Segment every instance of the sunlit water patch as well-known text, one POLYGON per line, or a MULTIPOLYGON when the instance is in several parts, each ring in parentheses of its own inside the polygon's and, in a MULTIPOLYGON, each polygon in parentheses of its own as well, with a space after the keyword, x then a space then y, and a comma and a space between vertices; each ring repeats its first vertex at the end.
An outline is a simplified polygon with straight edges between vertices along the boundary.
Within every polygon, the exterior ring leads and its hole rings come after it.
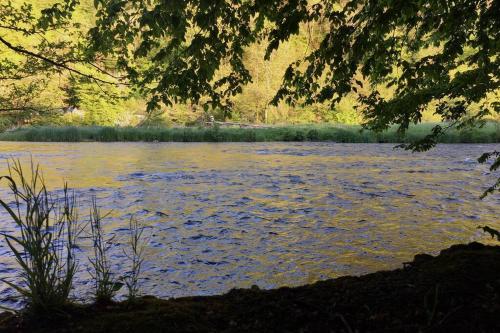
MULTIPOLYGON (((482 151, 500 149, 499 145, 442 145, 430 152, 415 154, 393 149, 393 145, 374 144, 296 143, 223 144, 83 143, 74 144, 46 143, 2 143, 0 147, 0 173, 6 173, 6 158, 13 157, 28 162, 31 156, 40 162, 51 191, 60 191, 63 179, 77 190, 82 216, 89 209, 91 195, 96 195, 103 211, 111 211, 105 226, 108 235, 117 235, 111 253, 115 272, 127 271, 127 261, 121 249, 127 235, 128 219, 132 214, 144 221, 151 236, 146 254, 143 293, 166 297, 218 294, 235 287, 249 287, 254 284, 264 288, 302 284, 347 274, 358 274, 397 267, 419 252, 435 252, 454 243, 486 238, 476 230, 477 225, 497 226, 500 198, 492 196, 482 201, 477 199, 484 187, 499 177, 475 161, 482 151)), ((78 253, 81 258, 74 296, 88 300, 92 287, 87 257, 90 247, 88 239, 84 239, 78 253)), ((0 277, 14 279, 19 273, 5 242, 0 240, 0 277)), ((0 297, 7 306, 19 306, 12 289, 0 283, 0 297)), ((0 211, 0 232, 16 232, 6 213, 0 211)), ((3 183, 0 193, 4 198, 8 192, 3 183)))

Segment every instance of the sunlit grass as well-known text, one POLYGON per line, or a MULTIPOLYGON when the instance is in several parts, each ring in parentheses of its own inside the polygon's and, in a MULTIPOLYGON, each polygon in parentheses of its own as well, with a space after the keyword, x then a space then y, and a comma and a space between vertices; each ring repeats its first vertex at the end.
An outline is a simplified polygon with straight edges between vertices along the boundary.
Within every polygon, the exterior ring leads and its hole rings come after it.
MULTIPOLYGON (((360 126, 342 125, 305 125, 252 128, 213 128, 191 127, 180 128, 144 127, 28 127, 8 132, 0 133, 0 140, 5 141, 60 142, 98 141, 105 142, 134 141, 157 142, 255 142, 278 141, 329 141, 349 143, 400 143, 422 138, 427 135, 435 124, 426 123, 412 126, 407 133, 403 136, 397 132, 395 127, 387 131, 380 133, 362 130, 360 126)), ((500 126, 495 123, 488 123, 482 128, 462 130, 451 129, 438 140, 444 143, 495 143, 500 142, 500 126)))

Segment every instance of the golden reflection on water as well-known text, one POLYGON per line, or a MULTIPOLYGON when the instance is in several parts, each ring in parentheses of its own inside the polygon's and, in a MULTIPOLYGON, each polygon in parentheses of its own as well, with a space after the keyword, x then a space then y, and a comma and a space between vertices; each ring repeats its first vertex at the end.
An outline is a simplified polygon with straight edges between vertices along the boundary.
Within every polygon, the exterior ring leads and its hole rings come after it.
MULTIPOLYGON (((474 228, 478 225, 498 226, 498 196, 481 201, 477 199, 485 185, 496 177, 488 173, 486 166, 479 165, 474 161, 482 151, 499 149, 498 145, 442 145, 430 152, 417 154, 393 150, 393 145, 314 143, 215 144, 83 143, 71 144, 49 143, 1 143, 0 150, 0 175, 6 172, 5 158, 14 157, 27 162, 31 156, 42 165, 47 183, 52 190, 60 189, 63 179, 77 189, 82 209, 86 211, 90 195, 97 195, 104 210, 112 210, 107 229, 111 234, 125 235, 128 216, 135 214, 151 227, 151 245, 148 249, 146 292, 162 296, 172 296, 219 293, 234 287, 247 287, 254 284, 267 288, 284 285, 297 285, 346 274, 357 274, 396 267, 419 252, 435 252, 454 243, 486 238, 474 228)), ((117 251, 114 261, 118 270, 125 264, 117 251)), ((85 271, 83 267, 78 286, 85 286, 85 271)), ((13 263, 6 259, 0 271, 10 269, 13 263)), ((5 247, 2 243, 0 256, 7 257, 5 247)), ((6 213, 0 212, 0 220, 7 220, 6 213)), ((1 187, 0 194, 5 195, 5 187, 1 187)))

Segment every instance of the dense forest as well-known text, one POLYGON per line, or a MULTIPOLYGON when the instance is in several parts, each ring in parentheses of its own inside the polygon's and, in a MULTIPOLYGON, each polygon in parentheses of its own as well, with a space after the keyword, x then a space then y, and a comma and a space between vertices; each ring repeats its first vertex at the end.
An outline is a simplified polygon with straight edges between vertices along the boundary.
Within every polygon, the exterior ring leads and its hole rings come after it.
MULTIPOLYGON (((143 121, 146 111, 146 96, 123 85, 96 84, 84 77, 79 77, 67 72, 60 72, 48 77, 44 75, 29 77, 13 82, 1 81, 0 108, 7 109, 1 113, 0 122, 4 127, 13 123, 24 124, 119 125, 135 125, 143 121), (21 109, 8 112, 9 107, 21 109)), ((346 100, 332 113, 326 105, 320 105, 313 107, 292 108, 283 104, 277 107, 270 106, 269 102, 280 84, 284 72, 288 64, 303 56, 311 43, 315 43, 323 32, 320 25, 311 25, 308 30, 295 37, 271 57, 270 61, 264 61, 265 47, 259 44, 245 50, 245 60, 254 80, 245 87, 242 93, 234 98, 231 118, 235 121, 272 124, 283 123, 338 122, 352 124, 360 122, 352 107, 353 100, 346 100)), ((204 110, 197 105, 179 103, 171 107, 164 107, 147 120, 158 125, 189 124, 204 116, 204 110)), ((87 31, 94 25, 95 10, 91 0, 82 0, 73 15, 74 27, 70 30, 72 39, 84 38, 87 31)), ((41 40, 47 38, 52 43, 56 43, 69 37, 55 33, 31 37, 35 48, 41 40)), ((1 31, 7 40, 16 42, 25 37, 22 31, 1 31)), ((0 58, 21 61, 21 57, 0 46, 0 58)), ((41 0, 32 4, 33 14, 47 7, 55 1, 41 0)), ((108 71, 113 72, 113 59, 103 59, 102 64, 108 71)), ((25 0, 13 0, 11 6, 20 8, 25 0)), ((211 113, 217 120, 225 117, 212 109, 211 113)), ((91 73, 93 68, 87 68, 91 73)))
MULTIPOLYGON (((283 102, 274 105, 270 103, 281 84, 287 67, 317 47, 328 31, 327 23, 320 20, 302 23, 302 29, 271 54, 269 60, 265 59, 266 41, 258 40, 250 47, 245 47, 243 59, 253 79, 243 87, 242 92, 231 97, 231 113, 223 112, 217 108, 204 109, 199 103, 180 102, 167 106, 163 105, 153 112, 146 112, 148 99, 147 92, 117 80, 112 84, 96 81, 70 71, 55 71, 47 69, 47 65, 32 59, 27 60, 21 55, 0 44, 0 65, 3 72, 9 72, 15 66, 37 68, 28 75, 21 74, 0 78, 0 130, 25 125, 100 125, 107 126, 164 125, 189 125, 204 119, 229 120, 246 123, 271 124, 337 123, 348 124, 360 124, 363 120, 361 115, 355 111, 356 97, 350 93, 333 106, 328 103, 318 103, 291 106, 283 102)), ((91 0, 81 0, 77 6, 71 19, 71 26, 65 28, 63 33, 57 30, 25 34, 22 18, 17 30, 0 27, 0 34, 5 40, 14 45, 21 42, 42 53, 51 51, 57 58, 56 49, 65 49, 64 57, 74 51, 76 58, 79 49, 87 42, 88 32, 95 24, 96 10, 91 0)), ((29 12, 36 17, 43 8, 47 8, 55 2, 51 0, 39 0, 28 5, 22 0, 13 0, 0 6, 0 16, 12 18, 15 10, 29 12)), ((83 72, 105 77, 117 77, 121 75, 115 70, 116 60, 112 55, 98 60, 100 67, 82 62, 76 66, 83 72)), ((430 106, 423 114, 422 120, 436 122, 442 120, 430 106)), ((136 66, 145 68, 152 65, 142 60, 136 66)), ((221 73, 228 71, 229 64, 222 64, 221 73)), ((382 93, 391 94, 390 88, 381 88, 382 93)), ((497 95, 488 97, 492 101, 499 100, 497 95)))

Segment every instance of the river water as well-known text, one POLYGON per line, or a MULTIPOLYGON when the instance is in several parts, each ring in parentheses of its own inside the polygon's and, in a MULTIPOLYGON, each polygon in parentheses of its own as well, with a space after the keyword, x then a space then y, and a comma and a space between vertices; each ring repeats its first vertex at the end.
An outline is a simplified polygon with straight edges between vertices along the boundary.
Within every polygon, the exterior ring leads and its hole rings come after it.
MULTIPOLYGON (((478 200, 480 193, 499 176, 475 161, 482 151, 500 150, 500 145, 441 145, 430 152, 414 154, 395 149, 389 144, 282 143, 35 143, 14 143, 0 142, 0 175, 6 172, 6 158, 19 158, 27 163, 30 158, 40 163, 50 190, 60 190, 64 178, 77 191, 82 219, 86 215, 91 197, 95 195, 102 210, 111 212, 104 223, 107 234, 116 236, 110 254, 114 269, 118 275, 126 271, 128 266, 122 247, 128 232, 128 219, 132 213, 148 227, 149 242, 146 252, 142 293, 165 297, 219 294, 232 288, 256 285, 262 288, 272 288, 285 285, 294 286, 343 275, 352 275, 399 267, 418 252, 434 253, 454 243, 489 239, 475 229, 479 224, 500 227, 498 220, 500 199, 498 195, 478 200)), ((88 300, 92 286, 88 263, 89 243, 84 241, 79 249, 80 264, 75 286, 75 297, 88 300)), ((15 280, 19 273, 4 241, 0 239, 0 277, 15 280)), ((21 304, 13 298, 14 291, 0 281, 0 304, 18 308, 21 304)), ((0 211, 0 232, 16 232, 5 211, 0 211)), ((4 182, 0 188, 0 195, 9 198, 4 182)))

